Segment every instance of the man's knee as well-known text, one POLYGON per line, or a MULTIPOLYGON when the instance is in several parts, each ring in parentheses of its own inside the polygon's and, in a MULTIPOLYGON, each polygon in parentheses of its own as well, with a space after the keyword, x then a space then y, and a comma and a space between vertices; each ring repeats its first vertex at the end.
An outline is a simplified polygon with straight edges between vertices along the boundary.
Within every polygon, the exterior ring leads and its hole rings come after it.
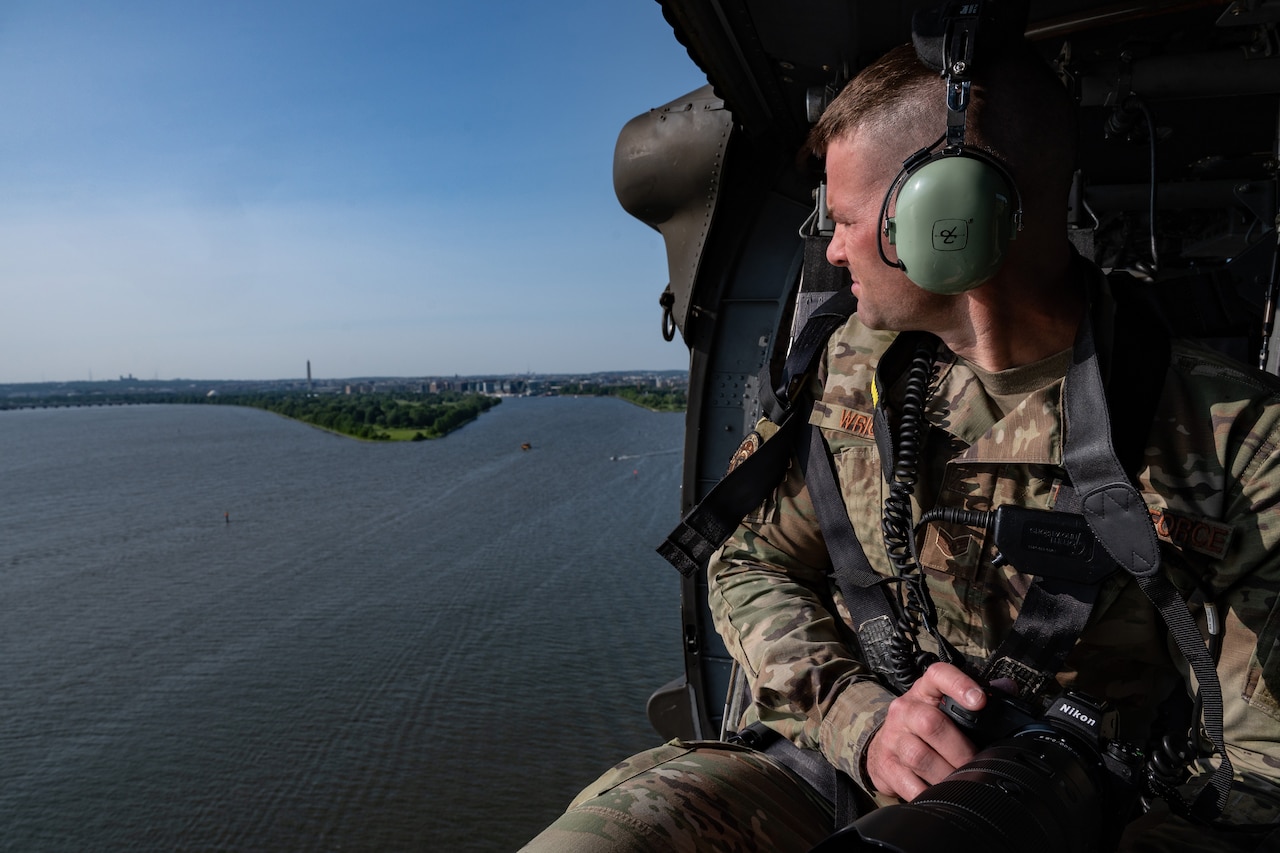
POLYGON ((623 761, 590 785, 574 801, 567 812, 528 845, 525 851, 603 851, 634 853, 641 851, 750 850, 807 850, 831 830, 830 808, 803 782, 764 755, 724 743, 671 743, 623 761))
MULTIPOLYGON (((693 750, 692 746, 674 739, 673 741, 637 754, 615 765, 582 790, 569 805, 570 810, 594 798, 605 795, 620 788, 628 788, 635 779, 649 773, 673 760, 686 756, 693 750)), ((645 782, 637 782, 638 786, 645 782)))

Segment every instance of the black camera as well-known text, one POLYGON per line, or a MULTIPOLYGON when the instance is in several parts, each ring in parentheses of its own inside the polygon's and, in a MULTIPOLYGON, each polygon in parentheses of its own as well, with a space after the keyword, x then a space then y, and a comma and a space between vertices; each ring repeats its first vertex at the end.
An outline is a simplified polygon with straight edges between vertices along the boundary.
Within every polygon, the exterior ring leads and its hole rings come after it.
POLYGON ((986 706, 975 714, 948 700, 940 707, 966 732, 980 750, 974 759, 908 803, 875 809, 820 843, 812 852, 888 850, 897 853, 944 850, 950 853, 1024 853, 1093 853, 1114 848, 1126 823, 1137 815, 1137 782, 1142 763, 1140 752, 1115 740, 1115 712, 1105 703, 1069 690, 1041 709, 1007 696, 991 692, 986 706))

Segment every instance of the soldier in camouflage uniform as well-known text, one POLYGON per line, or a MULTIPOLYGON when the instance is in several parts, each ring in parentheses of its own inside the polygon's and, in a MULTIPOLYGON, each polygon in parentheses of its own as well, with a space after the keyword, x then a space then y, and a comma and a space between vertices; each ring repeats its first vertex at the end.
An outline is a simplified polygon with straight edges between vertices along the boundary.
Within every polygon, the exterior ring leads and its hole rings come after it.
MULTIPOLYGON (((899 331, 928 330, 939 337, 927 399, 913 517, 936 505, 986 511, 1004 503, 1050 510, 1066 485, 1062 390, 1080 317, 1090 311, 1104 365, 1109 349, 1113 305, 1097 270, 1076 256, 1067 241, 1063 214, 1074 154, 1071 105, 1052 77, 1023 58, 1008 58, 974 83, 967 139, 1002 160, 1022 191, 1025 223, 998 274, 972 291, 951 297, 925 292, 879 258, 880 205, 905 156, 933 142, 945 121, 937 78, 906 49, 894 51, 859 75, 825 112, 810 141, 826 159, 829 204, 836 228, 827 259, 851 272, 858 313, 828 342, 811 417, 827 442, 851 522, 876 573, 895 573, 880 541, 886 486, 873 433, 873 376, 880 356, 899 331)), ((901 696, 886 688, 861 658, 800 465, 792 464, 774 494, 731 537, 710 565, 710 599, 717 628, 749 679, 753 701, 742 726, 759 721, 803 749, 817 751, 880 806, 911 799, 975 756, 975 748, 937 707, 948 696, 974 711, 988 701, 975 677, 1014 623, 1031 579, 1012 565, 993 566, 994 548, 983 528, 934 521, 917 532, 918 559, 937 611, 937 629, 963 656, 956 664, 935 663, 901 696)), ((1157 807, 1128 826, 1120 850, 1279 850, 1280 807, 1280 401, 1276 380, 1197 347, 1175 340, 1136 480, 1161 543, 1163 570, 1203 620, 1202 601, 1213 601, 1224 622, 1218 668, 1225 708, 1224 733, 1236 776, 1222 821, 1255 827, 1233 832, 1197 825, 1157 807)), ((623 762, 585 790, 566 814, 530 844, 528 850, 807 850, 832 831, 833 806, 771 756, 723 743, 672 743, 623 762)), ((1057 682, 1109 700, 1118 710, 1120 740, 1146 744, 1161 699, 1190 682, 1187 666, 1157 612, 1129 575, 1108 577, 1057 682)))

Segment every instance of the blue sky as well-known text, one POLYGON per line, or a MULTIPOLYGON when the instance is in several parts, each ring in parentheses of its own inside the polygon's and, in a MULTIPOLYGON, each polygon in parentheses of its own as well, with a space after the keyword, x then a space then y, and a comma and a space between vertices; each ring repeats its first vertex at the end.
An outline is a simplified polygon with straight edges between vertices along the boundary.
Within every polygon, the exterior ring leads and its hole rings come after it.
POLYGON ((309 359, 317 378, 685 368, 685 346, 661 339, 658 298, 668 278, 661 237, 622 211, 612 191, 612 149, 624 122, 706 83, 651 0, 500 0, 179 2, 7 0, 0 13, 0 382, 138 378, 281 378, 302 376, 309 359))

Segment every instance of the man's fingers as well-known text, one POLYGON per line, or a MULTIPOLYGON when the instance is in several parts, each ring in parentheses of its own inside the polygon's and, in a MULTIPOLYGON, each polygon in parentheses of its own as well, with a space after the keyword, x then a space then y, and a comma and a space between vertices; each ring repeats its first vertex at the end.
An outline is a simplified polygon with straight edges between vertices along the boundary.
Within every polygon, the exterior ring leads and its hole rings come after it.
POLYGON ((910 800, 927 787, 940 781, 973 756, 973 747, 966 737, 937 707, 935 687, 918 682, 910 691, 890 704, 885 722, 870 742, 868 749, 867 770, 877 790, 910 800))
POLYGON ((908 800, 912 799, 929 786, 941 781, 954 770, 955 766, 945 758, 928 742, 912 734, 899 730, 893 738, 882 737, 883 732, 873 739, 868 756, 868 771, 877 790, 908 800))
POLYGON ((931 692, 936 692, 938 702, 944 696, 952 697, 970 710, 977 710, 985 705, 986 696, 981 686, 973 679, 953 665, 939 662, 928 667, 922 677, 916 684, 931 692))
POLYGON ((898 757, 905 768, 911 771, 914 776, 928 784, 937 784, 956 768, 927 742, 918 738, 905 740, 898 752, 898 757))
MULTIPOLYGON (((956 725, 934 705, 913 704, 903 708, 906 728, 923 748, 919 756, 908 760, 904 755, 904 761, 928 781, 936 782, 960 765, 971 759, 974 754, 972 744, 956 725)), ((908 750, 913 746, 903 743, 908 750)))
POLYGON ((930 783, 926 782, 905 767, 899 767, 890 775, 890 782, 892 794, 902 800, 907 801, 913 800, 929 787, 930 783))

